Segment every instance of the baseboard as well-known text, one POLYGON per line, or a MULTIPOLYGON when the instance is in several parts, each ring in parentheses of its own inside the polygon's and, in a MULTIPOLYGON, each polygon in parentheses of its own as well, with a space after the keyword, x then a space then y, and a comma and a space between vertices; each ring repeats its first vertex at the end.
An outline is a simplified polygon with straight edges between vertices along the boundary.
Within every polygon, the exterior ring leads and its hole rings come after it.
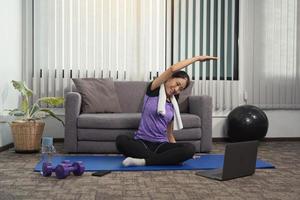
MULTIPOLYGON (((271 142, 276 141, 280 142, 289 141, 300 141, 300 137, 278 137, 274 138, 265 138, 260 141, 267 142, 271 142)), ((226 138, 213 138, 212 141, 215 142, 226 142, 229 140, 226 138)))
POLYGON ((0 152, 7 150, 14 147, 14 145, 15 144, 11 143, 9 144, 8 144, 4 146, 0 147, 0 152))
POLYGON ((283 138, 280 137, 276 138, 265 138, 261 141, 267 141, 265 142, 274 141, 300 141, 300 137, 285 137, 283 138))

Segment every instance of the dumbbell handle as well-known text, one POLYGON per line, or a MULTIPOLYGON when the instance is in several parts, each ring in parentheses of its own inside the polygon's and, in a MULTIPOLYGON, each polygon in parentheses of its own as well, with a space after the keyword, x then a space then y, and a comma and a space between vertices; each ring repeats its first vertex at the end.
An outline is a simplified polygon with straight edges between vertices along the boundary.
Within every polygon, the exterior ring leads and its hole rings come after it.
POLYGON ((68 171, 72 171, 77 170, 77 167, 71 166, 67 168, 70 170, 68 171))
POLYGON ((69 175, 71 171, 72 172, 77 176, 82 175, 84 171, 84 167, 82 166, 78 163, 75 163, 71 166, 67 164, 60 164, 56 167, 55 171, 57 178, 62 179, 69 175))

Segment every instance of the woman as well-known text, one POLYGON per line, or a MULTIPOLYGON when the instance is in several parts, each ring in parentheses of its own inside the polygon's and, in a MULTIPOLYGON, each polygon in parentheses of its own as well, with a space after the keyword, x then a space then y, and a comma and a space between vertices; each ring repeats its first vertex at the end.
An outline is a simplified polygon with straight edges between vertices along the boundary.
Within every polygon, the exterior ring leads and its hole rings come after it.
POLYGON ((188 87, 190 80, 188 74, 180 70, 197 61, 203 62, 217 59, 216 57, 208 56, 198 56, 176 63, 170 67, 152 82, 149 85, 144 100, 142 115, 138 131, 135 132, 134 138, 124 135, 117 136, 116 145, 118 150, 127 157, 123 162, 124 166, 162 165, 172 165, 179 164, 193 157, 196 148, 190 143, 176 143, 173 133, 174 119, 174 104, 171 98, 177 97, 184 89, 188 87), (166 101, 164 106, 165 110, 165 114, 163 115, 157 112, 160 91, 161 87, 164 87, 166 101))

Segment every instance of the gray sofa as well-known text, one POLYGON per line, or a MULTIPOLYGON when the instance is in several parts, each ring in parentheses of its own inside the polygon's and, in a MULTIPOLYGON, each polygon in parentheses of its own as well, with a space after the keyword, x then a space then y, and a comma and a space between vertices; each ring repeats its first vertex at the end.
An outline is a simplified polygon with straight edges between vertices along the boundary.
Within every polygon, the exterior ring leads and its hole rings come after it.
MULTIPOLYGON (((77 92, 70 92, 66 94, 65 109, 65 127, 64 148, 65 152, 74 153, 118 153, 115 144, 116 137, 120 134, 124 134, 133 135, 138 127, 141 115, 141 110, 144 96, 148 82, 126 81, 119 81, 115 83, 115 89, 118 95, 122 113, 81 113, 81 106, 82 96, 77 92)), ((208 96, 189 96, 181 103, 179 100, 179 104, 184 129, 177 131, 173 131, 177 142, 190 142, 195 146, 197 152, 209 152, 212 147, 212 99, 208 96)))

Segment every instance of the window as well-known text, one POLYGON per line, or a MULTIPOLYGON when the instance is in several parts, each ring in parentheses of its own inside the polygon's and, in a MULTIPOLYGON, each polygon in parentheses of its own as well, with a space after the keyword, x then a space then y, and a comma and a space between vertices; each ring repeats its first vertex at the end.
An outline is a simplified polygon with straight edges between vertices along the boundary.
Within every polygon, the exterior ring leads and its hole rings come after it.
POLYGON ((239 0, 227 0, 223 1, 215 0, 202 0, 198 1, 192 0, 184 1, 176 0, 172 0, 169 7, 171 8, 169 12, 171 17, 169 31, 169 35, 171 42, 168 47, 170 64, 172 64, 184 59, 197 55, 214 55, 220 58, 219 62, 209 63, 197 63, 193 65, 191 75, 192 73, 193 80, 197 79, 228 80, 238 80, 238 19, 239 13, 238 9, 239 5, 239 0), (196 68, 198 67, 199 71, 196 76, 196 68))

